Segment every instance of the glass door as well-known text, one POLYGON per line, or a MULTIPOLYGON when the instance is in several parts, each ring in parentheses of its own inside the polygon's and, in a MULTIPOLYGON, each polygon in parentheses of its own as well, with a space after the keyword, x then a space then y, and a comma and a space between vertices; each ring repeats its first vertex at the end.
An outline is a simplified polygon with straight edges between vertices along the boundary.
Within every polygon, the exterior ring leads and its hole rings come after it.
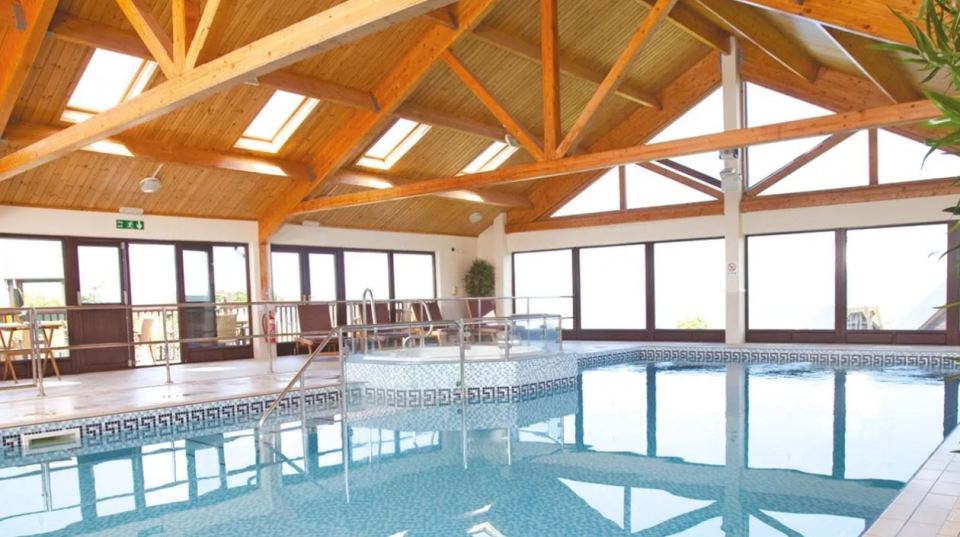
MULTIPOLYGON (((67 275, 67 304, 83 307, 69 314, 69 340, 77 345, 109 343, 113 344, 128 343, 132 340, 128 310, 124 307, 129 303, 125 267, 126 260, 124 243, 111 241, 84 241, 76 240, 69 243, 71 269, 67 275)), ((105 371, 128 368, 133 364, 131 348, 126 346, 111 348, 76 351, 70 356, 75 359, 76 369, 81 372, 105 371)))
POLYGON ((177 284, 176 253, 174 244, 150 243, 130 243, 127 250, 129 260, 130 302, 135 308, 132 314, 132 331, 134 340, 140 343, 134 350, 134 361, 136 366, 160 365, 169 360, 174 364, 180 361, 179 345, 164 345, 162 341, 179 339, 178 310, 163 305, 174 305, 178 302, 177 284))
POLYGON ((249 307, 234 304, 248 302, 246 256, 244 248, 229 246, 183 245, 179 247, 180 301, 185 304, 197 303, 197 306, 181 306, 180 311, 180 330, 184 339, 210 338, 210 341, 186 342, 180 346, 184 362, 196 362, 253 357, 251 340, 239 339, 242 335, 249 335, 250 323, 249 307))
MULTIPOLYGON (((271 252, 271 283, 273 300, 284 302, 335 302, 343 295, 338 290, 342 286, 338 276, 338 253, 334 251, 307 247, 277 246, 271 252)), ((300 331, 298 315, 296 306, 283 304, 276 307, 277 329, 279 333, 295 334, 300 331)), ((284 355, 293 353, 295 336, 279 337, 278 353, 284 355)), ((345 308, 339 304, 335 309, 335 322, 346 317, 345 308)))

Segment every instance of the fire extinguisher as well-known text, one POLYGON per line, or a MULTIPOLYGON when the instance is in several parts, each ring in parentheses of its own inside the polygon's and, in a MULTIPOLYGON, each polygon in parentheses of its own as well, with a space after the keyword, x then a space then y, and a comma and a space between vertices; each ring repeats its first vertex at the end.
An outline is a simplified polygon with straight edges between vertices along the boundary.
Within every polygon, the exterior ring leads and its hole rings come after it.
POLYGON ((264 335, 265 334, 267 343, 271 344, 276 343, 276 320, 275 311, 271 310, 261 316, 261 324, 264 335))

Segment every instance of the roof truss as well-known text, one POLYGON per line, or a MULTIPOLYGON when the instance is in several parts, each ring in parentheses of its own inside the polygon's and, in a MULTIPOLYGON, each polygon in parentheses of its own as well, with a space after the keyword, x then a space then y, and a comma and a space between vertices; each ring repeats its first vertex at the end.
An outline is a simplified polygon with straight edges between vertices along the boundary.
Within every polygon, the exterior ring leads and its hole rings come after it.
POLYGON ((54 13, 57 4, 57 0, 23 0, 18 3, 20 16, 18 22, 4 33, 0 39, 0 134, 3 133, 30 69, 39 51, 47 28, 54 13))

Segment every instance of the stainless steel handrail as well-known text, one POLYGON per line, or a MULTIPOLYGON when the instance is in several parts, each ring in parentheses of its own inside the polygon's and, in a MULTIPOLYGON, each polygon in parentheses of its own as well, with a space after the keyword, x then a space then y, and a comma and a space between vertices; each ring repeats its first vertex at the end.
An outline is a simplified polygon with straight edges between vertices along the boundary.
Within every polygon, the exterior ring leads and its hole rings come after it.
POLYGON ((303 376, 314 360, 331 341, 335 336, 339 341, 342 329, 338 328, 328 334, 317 347, 313 350, 293 377, 263 414, 258 422, 258 426, 262 429, 267 419, 287 396, 299 380, 301 384, 301 395, 303 395, 304 387, 303 376))

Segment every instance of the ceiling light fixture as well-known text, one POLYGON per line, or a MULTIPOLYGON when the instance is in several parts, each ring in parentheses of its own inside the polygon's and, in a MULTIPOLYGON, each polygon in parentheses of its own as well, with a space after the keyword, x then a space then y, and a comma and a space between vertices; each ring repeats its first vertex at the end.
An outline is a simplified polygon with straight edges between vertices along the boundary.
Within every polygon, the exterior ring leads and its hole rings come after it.
POLYGON ((469 215, 469 222, 473 224, 477 224, 481 222, 483 219, 483 215, 479 212, 474 212, 469 215))
POLYGON ((150 176, 141 179, 139 186, 142 193, 149 194, 155 193, 161 190, 162 186, 162 183, 158 175, 164 164, 160 164, 154 173, 150 176))

